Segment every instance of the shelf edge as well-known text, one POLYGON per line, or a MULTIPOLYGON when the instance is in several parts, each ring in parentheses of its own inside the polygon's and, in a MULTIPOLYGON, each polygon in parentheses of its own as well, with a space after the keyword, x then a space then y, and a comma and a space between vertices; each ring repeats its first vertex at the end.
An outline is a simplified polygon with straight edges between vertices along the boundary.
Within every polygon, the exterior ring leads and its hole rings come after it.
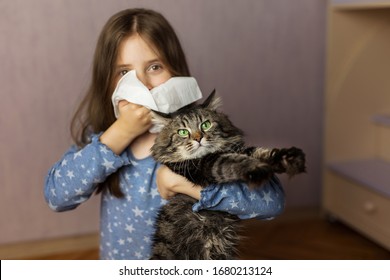
POLYGON ((360 160, 355 160, 339 162, 331 162, 327 164, 327 168, 331 171, 338 174, 338 175, 353 181, 361 185, 366 187, 371 190, 386 196, 386 197, 390 197, 390 162, 380 159, 374 159, 360 160))
POLYGON ((337 10, 343 11, 347 11, 364 10, 383 9, 390 9, 390 2, 379 2, 375 3, 365 3, 345 4, 332 4, 330 7, 334 10, 339 11, 337 10))

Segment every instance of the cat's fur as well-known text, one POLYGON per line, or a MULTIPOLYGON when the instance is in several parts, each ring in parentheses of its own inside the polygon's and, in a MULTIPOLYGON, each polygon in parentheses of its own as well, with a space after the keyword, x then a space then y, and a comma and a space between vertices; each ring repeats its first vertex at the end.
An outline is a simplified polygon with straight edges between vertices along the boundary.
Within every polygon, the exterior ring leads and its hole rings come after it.
MULTIPOLYGON (((294 147, 286 149, 270 149, 245 146, 242 131, 234 126, 225 114, 217 111, 221 101, 213 92, 204 103, 180 110, 176 113, 169 115, 155 115, 153 122, 157 125, 162 126, 162 130, 158 136, 152 148, 152 156, 159 162, 167 166, 175 172, 185 177, 192 182, 203 187, 213 184, 242 181, 252 185, 260 186, 275 173, 286 173, 291 176, 305 171, 305 156, 302 150, 294 147)), ((192 206, 197 200, 185 195, 179 194, 170 199, 168 204, 162 207, 156 220, 156 231, 153 238, 152 255, 151 259, 234 259, 237 255, 236 248, 239 240, 238 227, 238 217, 225 212, 202 210, 197 213, 192 212, 192 206)))

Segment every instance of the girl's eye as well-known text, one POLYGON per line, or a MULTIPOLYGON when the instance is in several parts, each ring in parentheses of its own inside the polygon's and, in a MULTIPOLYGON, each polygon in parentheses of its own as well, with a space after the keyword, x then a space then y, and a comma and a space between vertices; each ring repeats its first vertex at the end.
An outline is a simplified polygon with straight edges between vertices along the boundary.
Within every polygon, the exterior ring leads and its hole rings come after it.
POLYGON ((154 64, 152 65, 148 68, 148 71, 157 71, 163 68, 162 67, 160 64, 154 64))
POLYGON ((179 129, 178 131, 178 135, 182 137, 187 137, 189 135, 189 131, 186 129, 179 129))
POLYGON ((130 71, 127 70, 121 70, 119 74, 121 76, 123 76, 130 71))
POLYGON ((212 125, 210 121, 206 120, 208 121, 203 122, 201 125, 201 129, 204 131, 206 131, 210 129, 212 125))

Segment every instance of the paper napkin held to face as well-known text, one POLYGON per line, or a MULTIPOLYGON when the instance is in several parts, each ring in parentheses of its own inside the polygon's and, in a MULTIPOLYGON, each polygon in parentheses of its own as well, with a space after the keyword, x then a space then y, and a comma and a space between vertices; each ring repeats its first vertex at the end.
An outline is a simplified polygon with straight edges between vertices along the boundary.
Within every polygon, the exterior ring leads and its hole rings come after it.
MULTIPOLYGON (((112 102, 116 118, 119 118, 119 112, 118 105, 119 101, 124 100, 136 104, 141 105, 153 110, 164 113, 171 113, 202 98, 202 94, 196 81, 193 77, 173 77, 164 83, 156 87, 149 91, 147 87, 137 78, 135 70, 132 70, 125 74, 119 81, 112 96, 112 102)), ((156 132, 152 127, 150 131, 152 132, 156 132)))

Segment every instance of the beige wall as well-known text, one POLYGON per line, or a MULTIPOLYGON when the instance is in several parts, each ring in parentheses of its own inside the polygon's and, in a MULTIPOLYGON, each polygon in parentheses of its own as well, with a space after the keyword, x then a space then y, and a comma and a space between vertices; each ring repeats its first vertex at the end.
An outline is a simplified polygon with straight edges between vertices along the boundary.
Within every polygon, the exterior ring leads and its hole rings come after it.
POLYGON ((97 36, 108 17, 121 9, 138 6, 151 7, 163 13, 176 29, 185 49, 193 75, 197 78, 204 94, 216 87, 224 99, 224 109, 238 126, 244 129, 251 144, 274 146, 300 146, 307 152, 309 173, 291 182, 282 177, 286 189, 288 206, 320 205, 320 172, 322 137, 322 111, 325 31, 325 0, 242 0, 181 0, 107 1, 85 0, 1 0, 0 5, 0 206, 0 244, 5 243, 92 232, 98 230, 99 201, 98 196, 69 213, 53 213, 44 202, 43 195, 44 178, 48 169, 70 145, 69 122, 74 110, 89 82, 91 60, 97 36))

